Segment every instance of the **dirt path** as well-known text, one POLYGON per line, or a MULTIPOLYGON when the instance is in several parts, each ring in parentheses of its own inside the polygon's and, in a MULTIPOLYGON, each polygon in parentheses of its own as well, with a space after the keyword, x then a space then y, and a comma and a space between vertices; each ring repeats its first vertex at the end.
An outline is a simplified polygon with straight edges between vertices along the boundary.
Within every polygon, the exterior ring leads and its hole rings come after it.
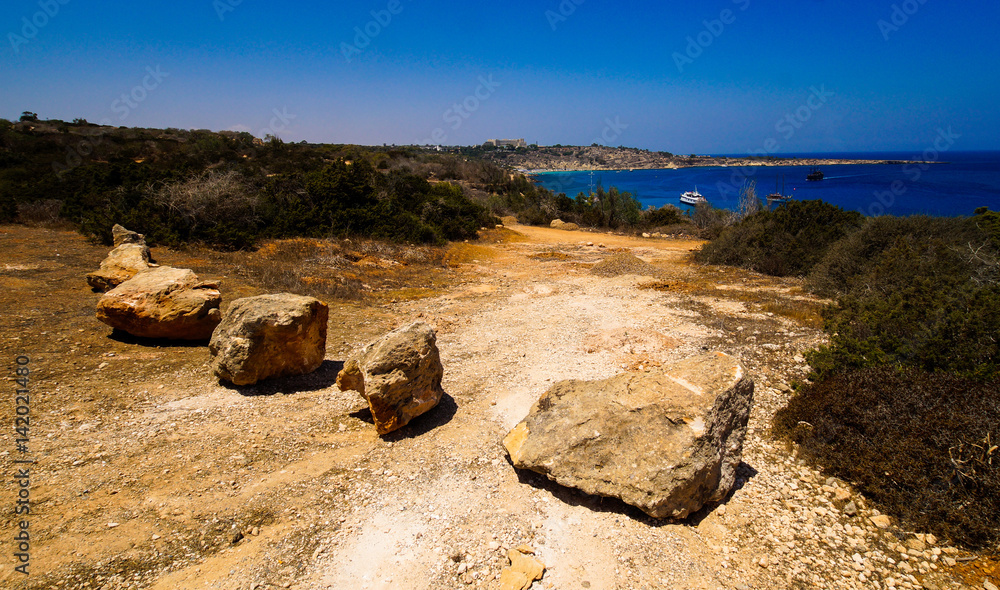
MULTIPOLYGON (((529 543, 549 569, 535 588, 889 588, 952 587, 957 571, 943 565, 952 553, 930 543, 903 559, 896 545, 917 539, 911 533, 875 527, 862 497, 805 467, 766 434, 771 416, 787 399, 787 385, 807 371, 801 353, 820 343, 815 303, 797 285, 738 271, 698 267, 689 261, 695 241, 647 239, 525 227, 491 233, 479 244, 459 245, 449 287, 429 298, 370 305, 332 303, 327 364, 311 376, 239 391, 222 386, 210 375, 206 349, 115 340, 92 316, 96 299, 82 279, 107 253, 71 233, 0 226, 4 314, 0 331, 9 376, 17 354, 30 355, 33 378, 31 449, 31 572, 27 587, 196 589, 313 588, 390 589, 494 588, 509 548, 529 543), (706 348, 724 350, 741 358, 758 387, 740 480, 731 498, 683 522, 659 522, 617 502, 587 497, 511 469, 499 441, 553 382, 566 378, 597 379, 690 356, 706 348), (340 392, 333 383, 340 364, 351 351, 390 329, 419 317, 436 326, 445 372, 446 399, 436 410, 395 434, 380 439, 364 418, 362 399, 340 392), (652 265, 655 276, 594 276, 589 269, 624 248, 652 265), (852 499, 859 511, 852 519, 843 510, 852 499)), ((166 264, 188 266, 206 278, 223 276, 226 299, 257 293, 212 261, 174 252, 154 252, 166 264)), ((10 533, 18 523, 6 508, 0 518, 5 564, 11 564, 10 533)), ((18 455, 8 430, 0 458, 5 473, 13 473, 18 455)), ((10 588, 26 580, 9 565, 0 574, 0 584, 10 588)), ((9 482, 0 491, 4 506, 14 506, 9 482)))

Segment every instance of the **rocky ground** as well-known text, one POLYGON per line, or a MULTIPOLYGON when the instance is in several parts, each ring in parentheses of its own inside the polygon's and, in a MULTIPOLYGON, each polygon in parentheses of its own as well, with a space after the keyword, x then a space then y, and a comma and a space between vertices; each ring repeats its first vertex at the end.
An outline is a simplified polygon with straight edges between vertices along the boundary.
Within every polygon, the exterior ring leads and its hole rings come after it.
MULTIPOLYGON (((31 456, 30 577, 14 572, 15 483, 8 477, 1 488, 2 587, 59 588, 251 589, 256 588, 496 588, 509 548, 527 545, 548 568, 534 589, 985 588, 1000 583, 996 561, 949 547, 948 542, 899 528, 844 482, 823 476, 769 435, 769 420, 808 370, 801 353, 821 343, 816 302, 795 283, 735 270, 696 266, 689 259, 693 241, 636 238, 525 227, 488 232, 481 243, 454 245, 449 266, 431 270, 433 287, 352 302, 332 300, 327 362, 314 375, 240 389, 223 386, 210 374, 206 346, 137 341, 119 336, 93 318, 97 298, 82 279, 108 252, 71 232, 3 225, 0 236, 3 313, 0 331, 9 394, 3 410, 12 423, 15 355, 30 356, 31 421, 29 455, 18 452, 10 428, 0 440, 0 468, 9 475, 31 456), (510 467, 500 441, 553 382, 566 378, 597 379, 690 356, 704 350, 723 350, 739 357, 757 385, 743 464, 732 496, 682 522, 656 521, 618 502, 581 495, 510 467), (445 373, 445 402, 401 431, 378 438, 361 397, 338 391, 333 380, 349 353, 387 330, 420 317, 436 327, 445 373), (614 267, 627 251, 649 264, 614 267)), ((153 251, 160 263, 194 269, 204 279, 221 279, 225 301, 262 292, 231 272, 231 256, 201 251, 153 251)))

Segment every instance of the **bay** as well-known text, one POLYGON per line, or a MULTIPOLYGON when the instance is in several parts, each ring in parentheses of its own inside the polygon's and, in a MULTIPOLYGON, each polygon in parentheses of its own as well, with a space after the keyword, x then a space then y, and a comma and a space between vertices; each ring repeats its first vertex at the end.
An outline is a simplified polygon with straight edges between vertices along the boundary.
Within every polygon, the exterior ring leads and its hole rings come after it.
MULTIPOLYGON (((671 170, 595 171, 537 173, 531 177, 545 188, 574 197, 580 192, 588 193, 592 186, 615 187, 636 196, 645 208, 669 204, 688 209, 679 202, 680 193, 697 188, 714 207, 735 210, 739 204, 739 191, 746 180, 756 181, 756 194, 761 198, 784 187, 784 193, 798 200, 820 200, 868 215, 888 214, 902 216, 921 214, 937 216, 971 216, 977 208, 985 206, 1000 211, 1000 152, 989 152, 952 152, 941 155, 938 163, 895 165, 835 165, 820 167, 826 176, 823 181, 811 182, 806 180, 810 167, 790 166, 736 168, 718 167, 686 168, 671 170)), ((925 155, 912 153, 827 153, 823 154, 786 154, 775 157, 842 159, 921 160, 925 155)))

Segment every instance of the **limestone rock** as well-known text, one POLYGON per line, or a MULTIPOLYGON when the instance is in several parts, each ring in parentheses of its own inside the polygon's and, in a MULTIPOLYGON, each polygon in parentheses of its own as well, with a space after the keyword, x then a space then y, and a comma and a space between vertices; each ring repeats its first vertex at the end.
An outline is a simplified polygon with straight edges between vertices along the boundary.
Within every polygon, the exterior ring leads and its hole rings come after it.
POLYGON ((208 340, 221 318, 219 308, 221 297, 217 283, 201 282, 192 270, 167 267, 157 267, 137 274, 105 294, 97 304, 97 318, 104 323, 137 337, 182 340, 208 340))
POLYGON ((500 574, 500 590, 528 590, 532 585, 534 581, 541 580, 544 574, 545 564, 530 556, 535 552, 526 546, 511 550, 507 553, 511 564, 509 568, 505 568, 500 574))
POLYGON ((118 224, 115 224, 112 229, 113 243, 116 248, 124 244, 137 244, 145 246, 146 244, 144 235, 127 229, 118 224))
POLYGON ((503 442, 516 468, 533 470, 562 485, 596 495, 619 498, 654 517, 684 518, 708 503, 722 500, 734 486, 736 468, 740 463, 753 394, 753 385, 735 358, 721 353, 710 353, 642 373, 626 373, 600 382, 566 381, 557 383, 534 404, 527 418, 509 433, 503 442))
POLYGON ((358 391, 368 401, 378 433, 385 434, 403 427, 416 417, 436 407, 444 394, 441 384, 443 371, 434 330, 424 322, 416 322, 406 327, 396 330, 369 344, 349 359, 336 381, 342 391, 358 391))
POLYGON ((143 235, 128 230, 117 224, 112 229, 115 247, 101 264, 99 270, 87 275, 87 282, 92 288, 101 292, 107 292, 133 277, 138 273, 156 266, 152 261, 151 254, 143 235))
POLYGON ((215 376, 239 386, 251 385, 265 379, 306 374, 316 370, 322 365, 326 352, 326 340, 329 309, 326 304, 314 298, 290 294, 273 294, 235 300, 228 308, 222 322, 215 331, 209 344, 215 376))

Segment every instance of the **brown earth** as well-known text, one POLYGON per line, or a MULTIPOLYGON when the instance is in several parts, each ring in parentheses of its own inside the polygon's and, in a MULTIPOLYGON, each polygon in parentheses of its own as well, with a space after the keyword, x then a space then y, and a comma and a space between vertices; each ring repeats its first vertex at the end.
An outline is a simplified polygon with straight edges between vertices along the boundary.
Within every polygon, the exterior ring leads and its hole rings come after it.
MULTIPOLYGON (((733 269, 695 266, 689 253, 701 243, 523 227, 485 232, 482 241, 428 253, 388 247, 345 257, 335 253, 357 245, 293 242, 313 254, 278 269, 253 255, 153 249, 158 263, 193 269, 203 280, 220 280, 225 301, 266 292, 271 284, 343 286, 350 274, 352 300, 326 298, 330 309, 327 362, 313 375, 245 388, 226 387, 213 378, 205 345, 139 341, 113 332, 94 317, 97 298, 83 279, 109 251, 71 232, 0 225, 1 337, 8 391, 3 412, 13 424, 16 355, 30 356, 30 452, 18 452, 11 428, 1 438, 0 469, 10 476, 30 457, 30 516, 14 516, 17 484, 8 476, 0 488, 0 587, 201 589, 302 588, 495 588, 509 549, 528 543, 549 569, 534 588, 947 588, 1000 582, 991 561, 952 561, 970 556, 895 525, 881 530, 868 518, 878 513, 846 484, 813 471, 767 433, 770 419, 808 369, 800 353, 822 343, 817 302, 795 280, 779 280, 733 269), (552 383, 565 378, 598 379, 690 356, 706 348, 738 355, 758 387, 737 488, 729 499, 682 522, 656 521, 621 503, 584 496, 512 469, 499 442, 552 383), (378 437, 360 396, 340 392, 333 382, 344 358, 368 341, 418 317, 436 326, 445 372, 445 400, 438 408, 390 436, 378 437), (590 268, 626 250, 655 268, 657 276, 593 275, 590 268), (30 577, 15 572, 13 538, 22 519, 30 524, 30 577), (842 511, 851 499, 860 511, 852 518, 842 511)), ((289 244, 279 242, 263 252, 286 252, 289 244)))

